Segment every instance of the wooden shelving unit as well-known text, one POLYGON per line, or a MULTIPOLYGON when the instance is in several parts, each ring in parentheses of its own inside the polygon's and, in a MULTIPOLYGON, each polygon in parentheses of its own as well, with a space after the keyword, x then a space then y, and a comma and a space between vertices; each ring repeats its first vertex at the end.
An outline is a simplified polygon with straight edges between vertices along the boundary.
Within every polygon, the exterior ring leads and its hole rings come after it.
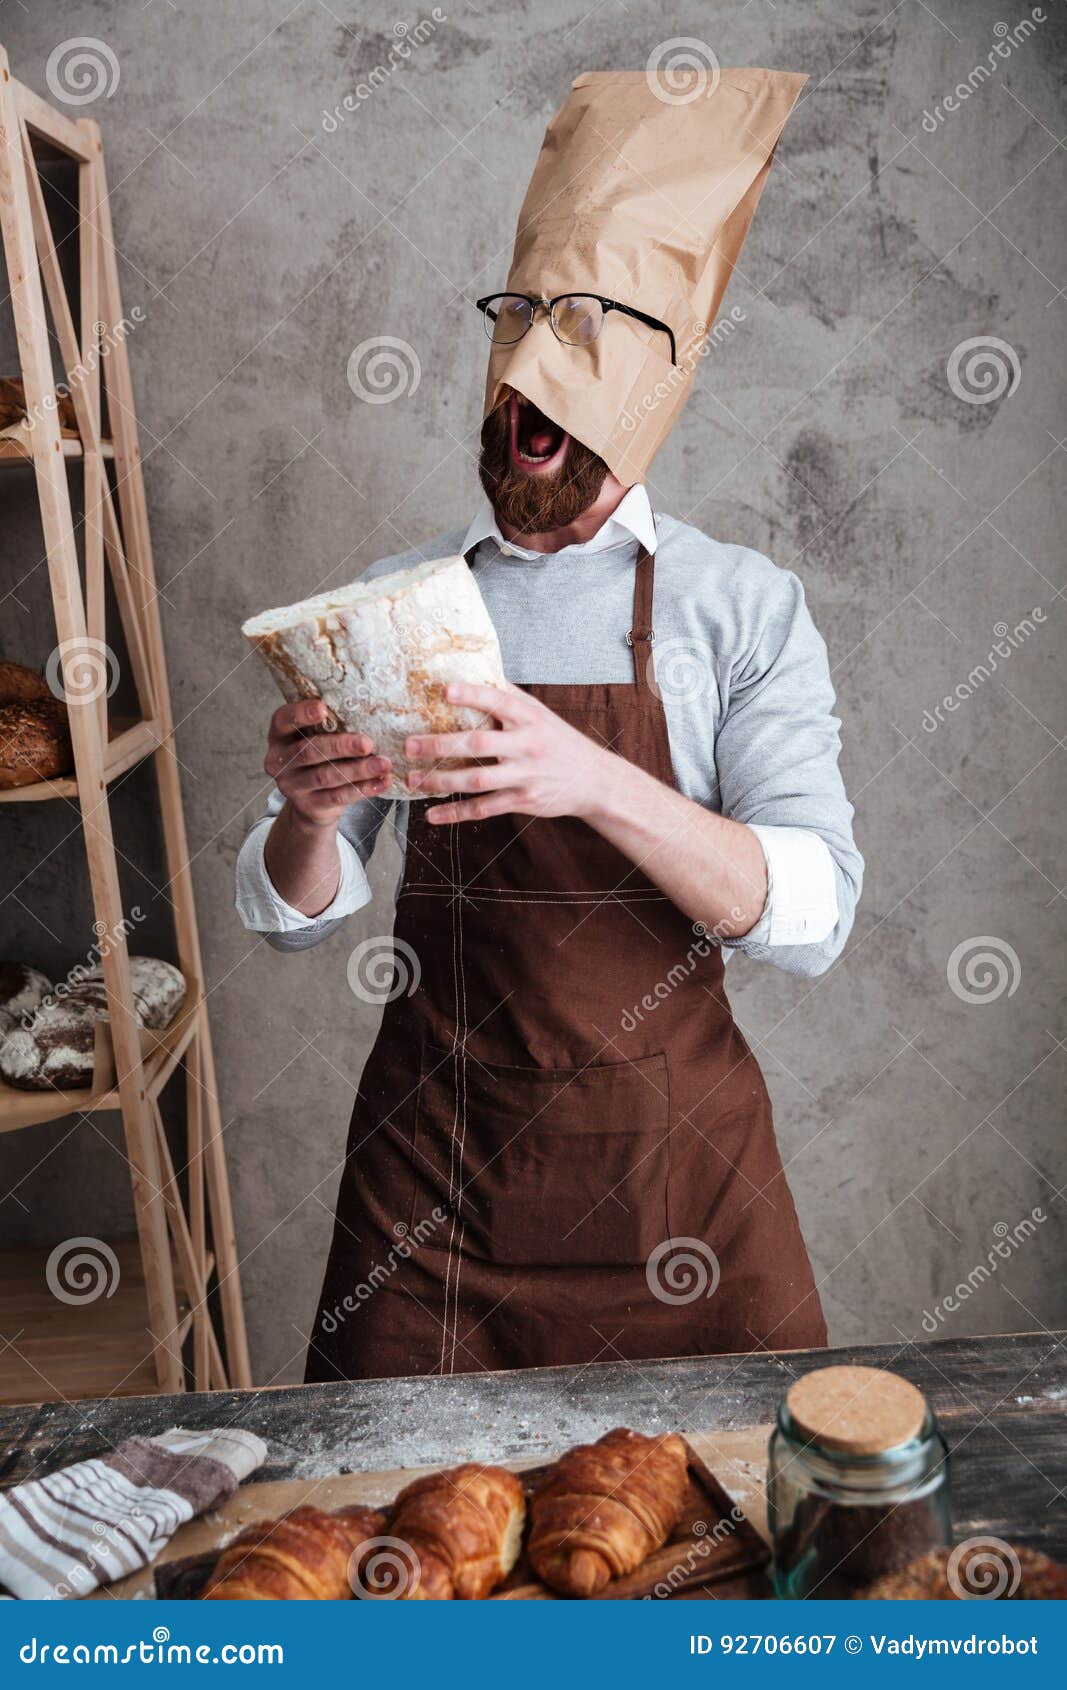
POLYGON ((0 440, 0 474, 32 465, 44 534, 57 640, 66 666, 107 646, 105 582, 110 578, 139 707, 136 720, 109 720, 105 690, 67 696, 75 768, 73 775, 0 793, 0 803, 62 802, 77 810, 81 821, 97 929, 110 937, 102 957, 111 1037, 88 1091, 28 1092, 0 1084, 0 1133, 32 1129, 52 1119, 102 1110, 121 1111, 137 1229, 137 1238, 110 1243, 121 1270, 115 1292, 87 1305, 57 1298, 46 1282, 47 1249, 0 1254, 0 1403, 239 1387, 251 1384, 232 1215, 154 571, 101 139, 95 121, 73 121, 13 78, 0 46, 0 225, 28 415, 35 425, 0 440), (147 1036, 135 1020, 110 807, 110 785, 146 758, 154 763, 174 920, 177 961, 187 981, 187 998, 164 1035, 147 1036), (34 150, 74 161, 78 180, 78 326, 68 301, 34 150), (184 1164, 175 1170, 160 1108, 160 1093, 180 1067, 185 1078, 184 1164), (77 415, 78 439, 61 432, 54 404, 53 335, 77 415), (82 558, 71 508, 69 474, 83 477, 82 558), (217 1305, 225 1354, 212 1316, 217 1305))
MULTIPOLYGON (((0 437, 0 464, 19 463, 33 463, 33 455, 32 448, 28 440, 0 437)), ((60 449, 64 457, 80 459, 84 456, 81 441, 67 437, 61 439, 60 449)), ((114 444, 109 441, 101 441, 99 456, 106 461, 114 461, 114 444)))

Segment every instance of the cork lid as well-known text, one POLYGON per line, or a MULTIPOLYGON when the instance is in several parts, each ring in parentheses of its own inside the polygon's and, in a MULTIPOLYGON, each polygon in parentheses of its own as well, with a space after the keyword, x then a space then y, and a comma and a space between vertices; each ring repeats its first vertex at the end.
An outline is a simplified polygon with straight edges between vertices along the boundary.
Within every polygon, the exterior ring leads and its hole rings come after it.
POLYGON ((920 1434, 927 1410, 923 1394, 908 1381, 887 1371, 861 1366, 832 1366, 809 1373, 791 1386, 786 1398, 789 1413, 800 1434, 826 1448, 855 1455, 880 1454, 907 1442, 920 1434))

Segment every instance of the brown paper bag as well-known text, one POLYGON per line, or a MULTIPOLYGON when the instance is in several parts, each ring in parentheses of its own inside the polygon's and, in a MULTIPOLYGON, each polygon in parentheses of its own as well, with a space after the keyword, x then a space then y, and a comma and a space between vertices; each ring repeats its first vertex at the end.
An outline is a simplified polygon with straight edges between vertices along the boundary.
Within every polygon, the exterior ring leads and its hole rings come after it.
POLYGON ((639 309, 669 324, 677 342, 677 362, 672 365, 668 337, 618 312, 608 313, 598 339, 583 347, 560 344, 542 311, 520 342, 491 349, 484 415, 496 407, 505 384, 523 394, 561 427, 605 459, 610 470, 627 486, 640 482, 683 406, 769 171, 774 149, 807 77, 758 69, 722 70, 710 86, 705 72, 675 72, 668 90, 653 72, 583 73, 549 125, 521 213, 506 290, 546 298, 569 292, 592 292, 639 309))

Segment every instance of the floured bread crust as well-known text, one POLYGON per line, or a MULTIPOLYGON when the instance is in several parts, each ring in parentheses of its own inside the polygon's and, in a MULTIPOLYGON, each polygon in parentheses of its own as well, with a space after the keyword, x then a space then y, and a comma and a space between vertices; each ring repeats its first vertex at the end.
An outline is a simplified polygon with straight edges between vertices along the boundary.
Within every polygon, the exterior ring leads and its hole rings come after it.
MULTIPOLYGON (((46 996, 27 1023, 13 1031, 0 1042, 0 1073, 11 1085, 30 1090, 90 1088, 93 1080, 96 1022, 108 1019, 102 967, 97 966, 66 988, 62 996, 46 996)), ((129 962, 134 1010, 138 1023, 147 1029, 162 1030, 172 1021, 185 996, 185 978, 175 966, 156 958, 130 957, 129 962)))
MULTIPOLYGON (((135 1013, 139 1024, 148 1030, 162 1030, 168 1026, 184 999, 186 988, 185 978, 176 966, 161 959, 138 956, 128 958, 135 1013)), ((78 995, 106 1011, 106 999, 102 966, 97 966, 87 974, 77 988, 78 995)))
POLYGON ((27 1016, 33 1014, 52 989, 51 981, 39 970, 24 964, 12 962, 0 962, 0 1041, 27 1016))
MULTIPOLYGON (((286 701, 321 697, 330 711, 322 731, 364 733, 372 739, 376 754, 391 758, 394 777, 384 796, 407 799, 424 796, 410 791, 405 778, 412 767, 402 750, 407 735, 464 731, 487 723, 484 714, 447 704, 444 687, 455 680, 501 687, 505 684, 497 635, 469 567, 461 556, 427 562, 410 570, 364 582, 250 619, 241 629, 269 666, 286 701)), ((450 769, 464 765, 450 762, 438 766, 450 769)))
POLYGON ((37 1011, 29 1025, 12 1032, 0 1047, 0 1072, 10 1085, 30 1090, 90 1088, 93 1075, 95 1043, 95 1021, 101 1017, 88 1004, 69 1000, 62 1002, 51 1001, 37 1011))

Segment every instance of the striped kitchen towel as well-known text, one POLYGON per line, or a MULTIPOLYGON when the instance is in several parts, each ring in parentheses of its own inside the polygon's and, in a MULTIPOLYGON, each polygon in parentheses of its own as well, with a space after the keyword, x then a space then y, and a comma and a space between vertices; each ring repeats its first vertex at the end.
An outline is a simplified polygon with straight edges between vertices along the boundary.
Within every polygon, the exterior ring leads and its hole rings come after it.
POLYGON ((156 1437, 132 1437, 101 1457, 74 1465, 45 1478, 24 1483, 0 1495, 0 1588, 21 1599, 59 1599, 84 1596, 95 1587, 125 1576, 154 1561, 180 1524, 223 1503, 266 1458, 266 1444, 257 1436, 240 1430, 218 1429, 197 1433, 177 1428, 156 1437))

